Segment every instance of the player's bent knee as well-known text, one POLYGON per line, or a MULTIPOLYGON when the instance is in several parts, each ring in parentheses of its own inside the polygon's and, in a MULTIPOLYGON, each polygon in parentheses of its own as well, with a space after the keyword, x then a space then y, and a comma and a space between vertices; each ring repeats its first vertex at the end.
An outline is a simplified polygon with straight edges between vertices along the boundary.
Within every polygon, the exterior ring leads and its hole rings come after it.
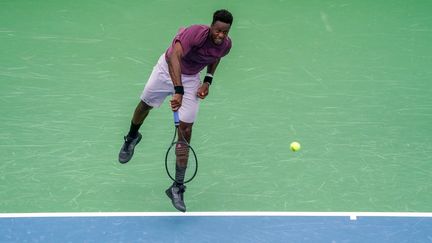
POLYGON ((143 101, 141 99, 138 105, 138 108, 143 112, 145 112, 151 110, 152 108, 154 108, 143 101))

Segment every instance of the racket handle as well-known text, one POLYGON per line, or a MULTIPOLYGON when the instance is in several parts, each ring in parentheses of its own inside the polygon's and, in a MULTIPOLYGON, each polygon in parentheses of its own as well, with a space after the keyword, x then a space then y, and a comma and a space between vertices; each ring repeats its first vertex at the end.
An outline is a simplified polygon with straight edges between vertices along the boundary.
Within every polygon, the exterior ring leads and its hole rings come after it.
POLYGON ((177 111, 175 111, 173 112, 174 118, 174 123, 176 127, 179 126, 180 120, 179 121, 179 116, 177 111))

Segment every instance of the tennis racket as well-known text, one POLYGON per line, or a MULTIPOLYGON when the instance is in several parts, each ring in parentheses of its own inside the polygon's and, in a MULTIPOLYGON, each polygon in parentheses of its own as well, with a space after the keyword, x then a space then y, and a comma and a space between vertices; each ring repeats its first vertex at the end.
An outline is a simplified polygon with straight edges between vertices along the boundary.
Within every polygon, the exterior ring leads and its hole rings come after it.
POLYGON ((193 180, 197 173, 198 169, 198 162, 196 154, 194 150, 186 140, 181 133, 179 126, 180 122, 178 112, 175 110, 174 115, 175 132, 171 144, 168 149, 166 153, 165 160, 165 165, 166 171, 169 177, 175 182, 180 184, 187 183, 193 180), (183 182, 179 180, 183 177, 181 175, 176 177, 176 170, 181 170, 182 168, 186 169, 183 182))

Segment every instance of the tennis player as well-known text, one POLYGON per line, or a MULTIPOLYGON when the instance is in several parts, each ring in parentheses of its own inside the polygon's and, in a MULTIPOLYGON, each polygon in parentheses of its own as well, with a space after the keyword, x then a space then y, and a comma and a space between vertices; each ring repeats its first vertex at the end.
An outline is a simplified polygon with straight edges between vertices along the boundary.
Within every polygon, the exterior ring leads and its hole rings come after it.
MULTIPOLYGON (((172 95, 170 103, 172 111, 178 111, 180 120, 179 130, 186 140, 190 143, 192 132, 192 128, 197 116, 199 105, 199 99, 205 99, 209 93, 209 89, 212 83, 214 74, 221 58, 228 54, 231 48, 231 40, 228 36, 233 20, 233 15, 228 11, 223 9, 214 12, 211 25, 193 25, 179 30, 166 52, 161 55, 146 84, 132 118, 129 132, 124 138, 124 142, 119 154, 119 163, 126 163, 132 158, 135 146, 140 142, 142 136, 138 131, 150 111, 154 107, 160 107, 166 97, 172 95), (207 67, 207 72, 202 83, 200 79, 200 72, 207 67)), ((174 207, 180 211, 185 212, 186 208, 183 195, 186 189, 183 183, 174 182, 165 192, 171 200, 174 207)), ((186 169, 177 165, 175 179, 179 182, 183 182, 186 169)))

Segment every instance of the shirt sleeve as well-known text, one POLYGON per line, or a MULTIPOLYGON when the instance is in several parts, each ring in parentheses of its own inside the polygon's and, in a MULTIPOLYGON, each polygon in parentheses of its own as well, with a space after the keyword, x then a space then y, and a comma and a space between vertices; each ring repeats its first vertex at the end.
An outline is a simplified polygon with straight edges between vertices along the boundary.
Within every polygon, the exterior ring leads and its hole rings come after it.
POLYGON ((230 38, 228 37, 227 38, 228 43, 227 46, 225 53, 222 55, 225 56, 230 52, 232 46, 232 42, 230 38))
POLYGON ((181 45, 183 50, 183 56, 187 55, 194 47, 196 47, 200 46, 204 44, 207 38, 208 34, 208 28, 207 28, 203 26, 196 25, 194 25, 184 29, 181 29, 175 37, 172 44, 173 46, 176 42, 180 42, 181 45))

